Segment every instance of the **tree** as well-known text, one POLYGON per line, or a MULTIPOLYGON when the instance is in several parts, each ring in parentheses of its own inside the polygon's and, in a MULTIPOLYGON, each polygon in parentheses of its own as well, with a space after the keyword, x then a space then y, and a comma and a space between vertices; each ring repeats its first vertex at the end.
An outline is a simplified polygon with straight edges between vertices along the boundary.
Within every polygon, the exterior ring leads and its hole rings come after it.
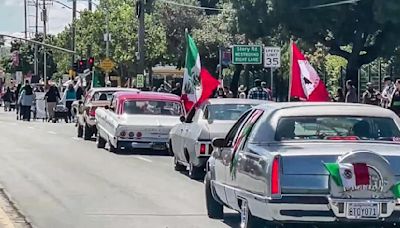
POLYGON ((233 0, 234 6, 238 11, 239 23, 240 31, 245 33, 251 39, 255 39, 267 36, 278 29, 281 29, 296 38, 311 45, 321 43, 327 47, 330 54, 340 56, 347 60, 346 76, 357 84, 358 76, 358 70, 363 64, 367 64, 379 57, 389 57, 393 55, 395 49, 399 46, 400 42, 398 38, 400 34, 400 16, 397 14, 400 9, 400 2, 395 0, 388 0, 384 1, 376 0, 365 0, 361 1, 356 4, 351 4, 314 9, 307 9, 312 1, 272 0, 233 0))

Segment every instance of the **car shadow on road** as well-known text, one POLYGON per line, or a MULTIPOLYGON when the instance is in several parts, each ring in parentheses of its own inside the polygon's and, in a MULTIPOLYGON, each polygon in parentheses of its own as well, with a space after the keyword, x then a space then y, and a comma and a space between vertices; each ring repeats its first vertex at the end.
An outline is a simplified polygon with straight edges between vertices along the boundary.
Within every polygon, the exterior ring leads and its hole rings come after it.
POLYGON ((225 213, 224 215, 224 219, 221 221, 225 224, 232 228, 240 228, 240 217, 239 213, 225 213))
POLYGON ((126 156, 140 155, 143 156, 155 156, 170 157, 168 151, 159 151, 148 149, 142 149, 138 150, 138 149, 136 150, 124 150, 118 153, 120 154, 117 155, 126 156))
POLYGON ((186 171, 177 171, 177 173, 181 174, 181 175, 185 177, 183 178, 187 178, 192 181, 195 182, 203 183, 204 181, 204 177, 202 177, 198 179, 192 179, 189 177, 189 173, 187 169, 186 171))

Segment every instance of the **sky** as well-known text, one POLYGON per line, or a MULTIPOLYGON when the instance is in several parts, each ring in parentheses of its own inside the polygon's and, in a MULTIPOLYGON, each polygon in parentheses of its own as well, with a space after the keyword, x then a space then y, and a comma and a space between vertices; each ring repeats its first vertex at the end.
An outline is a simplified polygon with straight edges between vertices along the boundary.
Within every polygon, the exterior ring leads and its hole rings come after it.
MULTIPOLYGON (((5 33, 5 34, 14 35, 19 37, 23 37, 24 33, 24 0, 0 0, 0 34, 5 33)), ((49 34, 56 34, 64 30, 65 26, 66 26, 71 22, 72 18, 72 10, 68 9, 57 3, 53 1, 52 5, 48 6, 49 18, 47 29, 49 34)), ((26 0, 33 6, 28 6, 28 30, 32 35, 35 30, 35 11, 34 2, 37 0, 26 0)), ((84 10, 87 6, 87 0, 77 0, 77 6, 78 10, 84 10)), ((72 7, 72 0, 58 0, 65 4, 72 7)), ((39 12, 39 26, 43 25, 40 19, 40 9, 39 12)), ((39 27, 39 32, 43 32, 43 28, 39 27)), ((38 1, 42 3, 42 0, 38 1)), ((50 0, 46 1, 51 2, 50 0)))

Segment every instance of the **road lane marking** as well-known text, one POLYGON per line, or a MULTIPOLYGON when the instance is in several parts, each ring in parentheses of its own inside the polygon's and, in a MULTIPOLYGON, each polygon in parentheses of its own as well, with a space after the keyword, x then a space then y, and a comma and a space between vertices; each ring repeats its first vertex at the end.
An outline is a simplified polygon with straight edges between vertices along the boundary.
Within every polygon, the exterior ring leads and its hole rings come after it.
POLYGON ((35 129, 35 127, 29 126, 31 127, 27 127, 30 129, 35 129))
POLYGON ((143 161, 150 163, 154 162, 153 161, 149 159, 145 158, 141 156, 137 156, 134 158, 136 158, 143 161))
POLYGON ((48 131, 47 133, 51 134, 56 135, 57 133, 53 131, 48 131))

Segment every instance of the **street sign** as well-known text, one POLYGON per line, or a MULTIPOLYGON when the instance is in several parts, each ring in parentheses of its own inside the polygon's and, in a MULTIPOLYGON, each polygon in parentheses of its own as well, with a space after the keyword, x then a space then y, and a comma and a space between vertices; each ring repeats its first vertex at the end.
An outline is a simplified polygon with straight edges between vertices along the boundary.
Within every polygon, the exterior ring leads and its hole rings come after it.
POLYGON ((262 64, 262 46, 258 45, 234 45, 232 49, 232 63, 235 64, 252 64, 256 65, 258 64, 262 64))
POLYGON ((136 83, 137 88, 144 88, 145 82, 144 75, 142 74, 137 74, 136 83))
POLYGON ((267 68, 277 68, 281 67, 281 49, 278 47, 265 47, 264 52, 264 67, 267 68))
POLYGON ((101 60, 100 67, 104 72, 110 72, 114 69, 115 65, 113 61, 111 59, 107 58, 105 59, 102 61, 101 60))

